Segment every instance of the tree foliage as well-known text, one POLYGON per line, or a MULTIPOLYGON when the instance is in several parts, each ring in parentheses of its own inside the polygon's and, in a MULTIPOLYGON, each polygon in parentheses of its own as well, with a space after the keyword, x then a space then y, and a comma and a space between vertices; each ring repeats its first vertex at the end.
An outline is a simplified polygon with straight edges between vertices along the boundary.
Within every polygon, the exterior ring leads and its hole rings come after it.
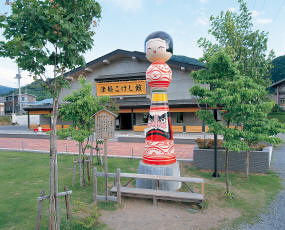
MULTIPOLYGON (((264 99, 268 94, 264 85, 258 83, 250 77, 241 75, 238 70, 237 64, 233 62, 230 56, 224 50, 220 50, 207 59, 206 68, 192 73, 195 82, 201 84, 208 84, 210 88, 206 88, 200 85, 195 85, 191 90, 192 94, 199 97, 199 103, 206 105, 211 108, 220 109, 222 122, 217 122, 214 118, 213 114, 211 110, 202 110, 198 111, 198 115, 205 123, 209 125, 210 131, 223 136, 224 138, 223 144, 226 150, 226 160, 225 164, 226 180, 226 192, 229 193, 228 180, 228 155, 230 150, 238 152, 245 151, 249 154, 255 144, 262 142, 273 143, 280 143, 281 140, 274 135, 284 131, 284 126, 275 119, 269 119, 268 116, 275 103, 264 99), (234 125, 234 128, 229 126, 234 125)), ((247 176, 249 164, 248 157, 245 163, 247 167, 247 176)))
POLYGON ((86 83, 86 80, 84 78, 80 78, 81 89, 74 90, 72 94, 65 97, 63 101, 64 101, 60 109, 60 115, 62 119, 68 121, 72 121, 72 127, 58 131, 58 135, 62 138, 69 137, 83 144, 84 141, 87 140, 86 144, 81 151, 84 153, 89 143, 88 141, 90 136, 94 134, 95 124, 93 115, 97 112, 107 107, 107 103, 111 102, 109 96, 94 97, 92 93, 92 83, 86 83))
POLYGON ((7 57, 16 60, 19 67, 30 72, 35 80, 41 79, 45 86, 51 94, 53 98, 53 104, 50 145, 50 181, 49 230, 59 229, 59 211, 56 212, 57 194, 56 157, 57 152, 56 141, 56 125, 57 121, 59 104, 58 97, 60 90, 68 84, 63 73, 68 69, 72 69, 79 65, 84 65, 83 53, 92 47, 93 43, 93 33, 92 26, 101 16, 101 8, 98 2, 94 0, 73 0, 69 1, 63 0, 15 0, 11 6, 11 15, 0 15, 0 28, 4 29, 3 34, 4 39, 0 41, 0 56, 7 57), (48 72, 52 67, 52 77, 48 72), (52 78, 52 80, 46 81, 48 78, 52 78))
POLYGON ((275 54, 271 50, 267 56, 267 48, 268 34, 263 31, 255 30, 253 29, 252 14, 248 9, 245 0, 238 0, 239 4, 239 12, 237 13, 229 11, 223 11, 217 16, 210 16, 211 26, 208 33, 213 36, 215 43, 205 38, 200 38, 198 42, 199 46, 203 48, 204 55, 203 59, 206 60, 221 48, 224 48, 225 52, 230 55, 233 60, 237 65, 237 68, 241 75, 248 76, 259 82, 262 81, 264 85, 268 85, 270 81, 270 71, 272 67, 272 60, 275 54))
POLYGON ((283 79, 285 79, 285 55, 281 56, 280 56, 274 59, 272 63, 274 67, 273 68, 271 71, 271 78, 274 83, 279 81, 283 79))
POLYGON ((95 18, 100 18, 101 9, 99 4, 93 0, 86 0, 82 1, 48 0, 41 1, 31 0, 17 0, 13 2, 11 15, 6 17, 2 15, 0 23, 0 27, 4 29, 3 35, 7 41, 1 41, 0 46, 0 52, 1 56, 8 57, 15 59, 19 67, 30 72, 36 77, 40 77, 45 76, 46 72, 48 66, 53 66, 55 75, 60 75, 66 69, 71 69, 75 66, 84 64, 84 60, 83 56, 84 52, 92 47, 93 43, 92 37, 94 33, 91 27, 95 18))

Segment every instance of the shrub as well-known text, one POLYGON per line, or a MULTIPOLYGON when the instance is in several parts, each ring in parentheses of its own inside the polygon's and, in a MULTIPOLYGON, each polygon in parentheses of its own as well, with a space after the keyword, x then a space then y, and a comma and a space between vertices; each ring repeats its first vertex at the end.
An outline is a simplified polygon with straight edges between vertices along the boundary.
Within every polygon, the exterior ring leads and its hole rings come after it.
MULTIPOLYGON (((195 141, 200 149, 214 149, 214 139, 209 139, 197 138, 195 141)), ((252 146, 252 149, 256 151, 262 151, 264 147, 268 146, 265 144, 256 144, 252 146)), ((217 145, 218 149, 223 149, 223 141, 222 139, 218 139, 217 141, 217 145)))
MULTIPOLYGON (((214 139, 207 139, 197 138, 195 141, 200 149, 214 149, 214 139)), ((223 147, 223 141, 222 139, 218 139, 217 142, 217 147, 220 149, 224 148, 223 147)))

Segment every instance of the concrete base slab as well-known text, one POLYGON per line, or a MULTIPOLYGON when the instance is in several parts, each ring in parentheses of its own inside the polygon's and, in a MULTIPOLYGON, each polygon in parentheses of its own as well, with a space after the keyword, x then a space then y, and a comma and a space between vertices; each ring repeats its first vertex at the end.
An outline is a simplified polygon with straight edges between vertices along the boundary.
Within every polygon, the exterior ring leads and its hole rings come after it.
MULTIPOLYGON (((153 175, 172 176, 180 176, 180 172, 179 163, 177 162, 173 164, 169 165, 152 165, 146 164, 141 161, 140 160, 138 171, 139 174, 149 174, 153 175)), ((155 189, 157 188, 161 190, 174 191, 178 190, 181 186, 181 182, 169 181, 159 181, 158 187, 155 181, 156 180, 142 179, 137 179, 136 182, 136 187, 139 188, 155 189)))

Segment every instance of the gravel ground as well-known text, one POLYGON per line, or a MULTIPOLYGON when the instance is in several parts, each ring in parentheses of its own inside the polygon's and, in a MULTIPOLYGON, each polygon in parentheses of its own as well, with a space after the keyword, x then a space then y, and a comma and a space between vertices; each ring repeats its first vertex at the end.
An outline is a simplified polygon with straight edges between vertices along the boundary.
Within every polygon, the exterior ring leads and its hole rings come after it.
POLYGON ((285 144, 283 141, 283 144, 275 149, 273 153, 273 160, 272 165, 275 171, 279 173, 282 178, 283 176, 283 185, 284 187, 281 192, 277 195, 275 200, 270 206, 269 210, 265 213, 260 216, 260 220, 256 223, 253 225, 243 225, 238 229, 241 230, 285 230, 285 144))

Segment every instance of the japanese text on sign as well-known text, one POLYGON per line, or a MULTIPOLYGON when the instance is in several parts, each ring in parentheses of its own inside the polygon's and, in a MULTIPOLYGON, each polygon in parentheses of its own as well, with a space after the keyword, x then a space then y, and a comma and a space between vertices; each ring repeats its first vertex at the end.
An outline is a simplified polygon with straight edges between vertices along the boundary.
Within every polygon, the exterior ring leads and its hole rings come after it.
POLYGON ((146 94, 146 81, 144 80, 138 80, 134 81, 130 81, 112 82, 96 83, 97 92, 97 96, 110 95, 108 96, 125 95, 135 95, 146 94))
POLYGON ((99 139, 106 139, 113 138, 114 136, 115 122, 115 118, 111 115, 108 114, 104 112, 103 112, 99 114, 95 118, 95 128, 96 138, 99 139))

